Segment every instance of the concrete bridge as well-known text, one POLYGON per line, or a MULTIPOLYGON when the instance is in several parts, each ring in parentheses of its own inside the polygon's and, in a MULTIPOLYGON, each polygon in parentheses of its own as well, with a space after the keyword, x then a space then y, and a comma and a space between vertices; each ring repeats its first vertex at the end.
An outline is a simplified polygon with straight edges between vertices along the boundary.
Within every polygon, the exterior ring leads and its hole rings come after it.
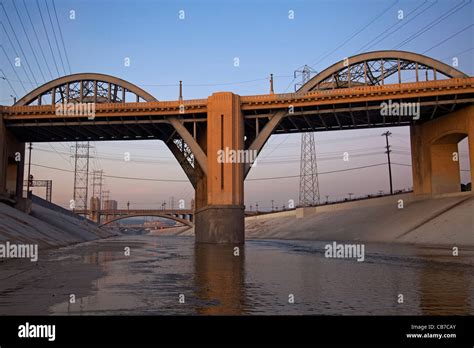
POLYGON ((165 141, 195 189, 195 229, 197 242, 222 243, 244 243, 244 181, 252 166, 251 162, 219 161, 219 150, 227 149, 259 153, 271 134, 360 129, 382 127, 410 126, 411 140, 414 195, 428 195, 460 191, 459 161, 453 161, 453 152, 457 152, 458 142, 469 135, 471 181, 474 174, 474 79, 446 64, 419 54, 400 51, 377 51, 357 55, 336 63, 318 74, 295 93, 275 94, 272 87, 268 95, 241 96, 228 92, 217 92, 205 99, 191 100, 159 101, 139 87, 118 78, 101 74, 74 74, 54 80, 32 91, 11 107, 2 106, 0 112, 0 192, 16 196, 20 205, 23 180, 25 142, 101 141, 155 139, 165 141), (383 103, 414 103, 420 107, 419 115, 382 113, 383 103), (95 107, 94 115, 58 113, 57 104, 93 103, 95 107), (20 161, 15 161, 15 153, 21 153, 20 161))
POLYGON ((190 227, 193 227, 193 218, 194 214, 193 210, 187 209, 117 209, 113 210, 102 210, 98 211, 92 210, 75 210, 75 213, 84 216, 89 216, 90 219, 102 226, 113 222, 132 217, 146 217, 151 216, 156 217, 160 217, 173 220, 181 223, 190 227))

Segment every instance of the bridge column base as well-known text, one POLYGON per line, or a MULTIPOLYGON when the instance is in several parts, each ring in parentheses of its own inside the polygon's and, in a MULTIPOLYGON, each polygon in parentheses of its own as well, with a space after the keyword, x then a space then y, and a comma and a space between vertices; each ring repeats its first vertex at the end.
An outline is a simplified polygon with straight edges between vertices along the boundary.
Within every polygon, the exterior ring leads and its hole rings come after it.
POLYGON ((198 210, 195 214, 195 234, 196 242, 201 243, 234 244, 243 244, 245 239, 244 226, 245 226, 244 217, 244 205, 214 205, 212 206, 208 206, 198 210))

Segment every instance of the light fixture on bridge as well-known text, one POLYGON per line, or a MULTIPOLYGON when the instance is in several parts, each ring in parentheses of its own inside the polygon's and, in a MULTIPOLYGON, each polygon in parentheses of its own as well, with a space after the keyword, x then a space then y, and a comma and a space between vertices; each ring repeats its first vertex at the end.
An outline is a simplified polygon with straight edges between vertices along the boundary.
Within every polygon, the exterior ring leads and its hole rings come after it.
POLYGON ((273 74, 270 74, 270 94, 274 94, 273 79, 273 74))

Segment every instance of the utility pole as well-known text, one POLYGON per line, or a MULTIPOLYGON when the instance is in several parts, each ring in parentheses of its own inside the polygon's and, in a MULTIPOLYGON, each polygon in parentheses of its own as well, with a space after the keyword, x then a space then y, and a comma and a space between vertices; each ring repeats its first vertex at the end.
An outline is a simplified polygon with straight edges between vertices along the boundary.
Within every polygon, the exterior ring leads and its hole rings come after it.
MULTIPOLYGON (((319 185, 314 133, 310 131, 302 133, 301 138, 300 167, 299 198, 299 205, 304 207, 319 204, 320 200, 319 185)), ((296 84, 295 85, 295 90, 307 83, 311 79, 311 74, 316 72, 310 66, 305 65, 301 70, 296 70, 294 74, 295 79, 299 73, 301 76, 301 82, 296 84)))
MULTIPOLYGON (((29 152, 28 169, 28 173, 27 190, 27 198, 31 198, 30 195, 30 185, 32 184, 31 171, 31 162, 32 148, 32 144, 30 141, 29 146, 29 152)), ((18 193, 17 194, 18 196, 18 193)))
POLYGON ((381 135, 386 137, 386 151, 388 163, 389 176, 390 186, 390 194, 393 195, 393 187, 392 178, 391 165, 390 152, 391 152, 388 138, 392 133, 389 131, 386 132, 381 135))

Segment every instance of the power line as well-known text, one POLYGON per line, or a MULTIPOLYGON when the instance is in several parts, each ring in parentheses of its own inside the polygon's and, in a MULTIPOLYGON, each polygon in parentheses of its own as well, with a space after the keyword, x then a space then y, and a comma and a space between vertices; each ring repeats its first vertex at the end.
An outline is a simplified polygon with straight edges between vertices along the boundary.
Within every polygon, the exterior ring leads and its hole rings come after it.
POLYGON ((50 10, 48 5, 48 1, 46 0, 45 1, 46 7, 49 19, 53 33, 53 35, 59 55, 62 67, 65 75, 67 75, 67 74, 62 57, 61 50, 60 50, 57 38, 56 31, 55 31, 51 16, 50 10))
MULTIPOLYGON (((4 22, 0 22, 1 25, 6 34, 6 35, 16 57, 19 57, 18 50, 17 52, 16 48, 11 40, 10 36, 7 31, 3 23, 4 22)), ((8 61, 9 61, 13 69, 19 80, 20 78, 16 72, 16 70, 13 66, 10 61, 10 58, 6 52, 3 46, 2 44, 2 49, 3 49, 8 61)), ((30 84, 34 85, 26 71, 26 69, 23 69, 23 71, 30 84)))
MULTIPOLYGON (((408 167, 412 167, 412 165, 411 164, 407 164, 397 163, 392 162, 393 165, 396 165, 408 167)), ((465 172, 470 172, 470 170, 468 169, 460 169, 460 171, 465 172)))
MULTIPOLYGON (((429 6, 408 20, 402 20, 404 21, 397 20, 397 22, 393 25, 388 28, 373 39, 360 48, 356 53, 360 52, 363 50, 367 50, 384 40, 402 28, 407 25, 420 15, 424 13, 437 3, 439 1, 435 1, 429 6), (390 32, 378 40, 377 39, 391 29, 395 27, 400 24, 402 24, 397 28, 390 32)), ((407 18, 413 13, 423 6, 428 1, 424 1, 421 5, 417 7, 412 11, 407 14, 407 18)))
POLYGON ((36 0, 37 7, 40 15, 43 28, 45 32, 49 48, 50 48, 50 52, 53 59, 54 64, 57 72, 57 75, 60 76, 60 75, 58 67, 55 56, 53 52, 48 32, 45 25, 44 20, 38 0, 36 0))
MULTIPOLYGON (((72 165, 69 158, 68 160, 67 158, 62 155, 64 154, 62 154, 56 150, 51 143, 48 143, 49 146, 53 149, 55 153, 59 155, 62 159, 64 159, 68 162, 71 167, 72 167, 72 165)), ((41 152, 45 150, 37 149, 37 151, 40 151, 41 152)), ((48 152, 50 152, 49 150, 48 152)))
POLYGON ((28 17, 32 28, 33 28, 33 32, 35 36, 37 43, 40 48, 40 51, 44 60, 45 64, 46 67, 50 75, 51 79, 53 79, 53 76, 49 67, 49 65, 46 59, 43 48, 39 40, 38 35, 36 31, 27 6, 25 0, 23 0, 23 3, 28 17))
POLYGON ((341 44, 315 62, 314 62, 309 65, 315 66, 338 50, 345 45, 351 40, 358 35, 368 27, 376 21, 378 20, 393 7, 400 1, 396 0, 393 4, 388 7, 376 16, 361 28, 354 33, 341 44))
POLYGON ((21 25, 26 37, 27 41, 32 52, 37 65, 40 72, 44 81, 46 81, 45 75, 44 74, 38 61, 38 59, 32 45, 25 27, 24 25, 17 7, 15 1, 13 0, 12 2, 13 4, 18 17, 21 25))
MULTIPOLYGON (((213 86, 234 85, 244 84, 257 81, 261 81, 268 80, 268 77, 264 78, 262 78, 251 80, 242 81, 230 82, 219 83, 209 84, 187 84, 183 86, 185 87, 194 87, 213 86)), ((178 84, 151 84, 141 83, 137 82, 139 83, 134 83, 138 86, 143 87, 177 87, 180 85, 178 84)), ((292 76, 287 75, 289 76, 279 75, 281 76, 274 76, 274 78, 277 77, 283 77, 287 78, 292 76)), ((31 81, 21 81, 25 83, 29 83, 33 84, 31 81)), ((12 80, 10 81, 14 81, 16 80, 12 80)))
MULTIPOLYGON (((386 165, 386 163, 379 163, 381 164, 376 164, 357 167, 348 168, 346 169, 336 170, 323 172, 319 172, 320 175, 337 173, 341 172, 345 172, 355 170, 368 168, 386 165)), ((299 175, 291 175, 293 176, 288 176, 270 177, 262 178, 246 179, 246 181, 252 181, 271 180, 281 179, 294 178, 298 178, 301 176, 299 175)))
MULTIPOLYGON (((130 159, 130 162, 135 163, 152 164, 177 163, 174 159, 166 157, 161 157, 165 160, 155 160, 151 159, 147 156, 143 156, 135 155, 134 158, 138 158, 142 157, 144 159, 130 159)), ((261 164, 266 164, 288 162, 295 162, 299 161, 299 157, 294 157, 293 155, 283 156, 279 156, 274 160, 268 160, 270 155, 267 155, 258 161, 261 164)), ((344 151, 332 151, 330 152, 322 152, 318 153, 318 156, 321 161, 337 160, 342 158, 341 155, 344 151)), ((371 148, 355 149, 350 152, 352 157, 360 157, 384 154, 381 150, 374 152, 374 151, 363 153, 356 153, 358 152, 379 149, 376 147, 371 148)), ((110 154, 110 156, 94 156, 94 159, 100 159, 108 161, 124 162, 123 157, 115 154, 110 154), (116 157, 112 156, 116 155, 116 157)), ((36 151, 48 153, 53 153, 53 151, 46 149, 37 147, 36 151)), ((54 153, 65 155, 70 155, 66 152, 59 152, 55 149, 54 153)), ((399 151, 404 151, 401 147, 399 151)))
MULTIPOLYGON (((10 60, 3 46, 4 45, 0 45, 0 46, 6 57, 13 71, 18 78, 19 78, 19 76, 16 70, 13 66, 13 65, 10 60)), ((25 93, 27 93, 27 91, 23 83, 23 82, 20 81, 20 82, 25 93)), ((7 78, 3 72, 4 76, 4 78, 3 79, 10 83, 10 79, 7 78)))
MULTIPOLYGON (((127 179, 141 181, 145 181, 166 182, 184 182, 189 183, 189 180, 166 179, 141 178, 133 177, 116 176, 110 175, 104 175, 102 176, 108 178, 123 179, 127 179)), ((60 171, 63 172, 74 173, 74 171, 61 168, 59 168, 48 166, 41 165, 32 163, 31 165, 38 167, 54 170, 60 171)))
POLYGON ((454 34, 443 40, 437 44, 426 50, 422 53, 424 54, 439 46, 449 40, 463 32, 474 26, 474 24, 470 24, 470 25, 457 32, 454 34))
POLYGON ((449 12, 438 17, 432 21, 415 33, 395 46, 394 49, 398 49, 404 46, 418 37, 435 26, 437 25, 469 4, 473 0, 469 0, 469 2, 468 2, 463 5, 462 5, 464 1, 456 5, 449 10, 447 11, 449 12))
POLYGON ((446 57, 441 60, 445 60, 450 59, 454 57, 459 56, 470 51, 474 50, 474 47, 470 47, 472 48, 469 48, 465 50, 459 52, 447 57, 446 57))
POLYGON ((3 70, 1 68, 0 71, 3 75, 4 77, 0 77, 1 78, 6 81, 7 81, 7 82, 15 95, 17 98, 18 94, 17 93, 11 84, 5 77, 5 74, 3 70))
POLYGON ((289 134, 287 134, 283 140, 273 149, 272 150, 271 152, 261 159, 263 159, 267 157, 276 150, 279 146, 283 144, 286 139, 291 135, 289 134))
MULTIPOLYGON (((36 85, 38 85, 38 83, 34 74, 27 59, 19 40, 14 29, 7 12, 3 4, 3 3, 0 2, 0 6, 1 6, 6 16, 8 22, 13 33, 13 35, 19 47, 25 61, 25 64, 30 72, 36 85)), ((9 35, 8 34, 5 29, 6 34, 9 35)))
POLYGON ((59 29, 60 36, 62 44, 65 54, 65 56, 69 70, 70 75, 72 73, 69 60, 68 57, 67 51, 65 45, 61 28, 58 18, 58 17, 54 0, 51 0, 52 2, 53 7, 56 19, 57 24, 59 29))
MULTIPOLYGON (((141 181, 162 182, 170 182, 185 183, 189 183, 189 180, 165 179, 146 178, 134 177, 119 176, 111 175, 103 175, 103 177, 118 179, 131 180, 141 181)), ((368 168, 386 165, 386 163, 381 163, 377 164, 363 166, 349 168, 338 170, 328 171, 319 173, 319 175, 336 173, 368 168)), ((268 177, 259 178, 247 179, 245 181, 252 181, 271 180, 293 178, 299 178, 301 175, 294 175, 290 176, 268 177)), ((48 169, 55 170, 63 172, 74 173, 74 171, 65 169, 31 163, 32 166, 48 169)))

